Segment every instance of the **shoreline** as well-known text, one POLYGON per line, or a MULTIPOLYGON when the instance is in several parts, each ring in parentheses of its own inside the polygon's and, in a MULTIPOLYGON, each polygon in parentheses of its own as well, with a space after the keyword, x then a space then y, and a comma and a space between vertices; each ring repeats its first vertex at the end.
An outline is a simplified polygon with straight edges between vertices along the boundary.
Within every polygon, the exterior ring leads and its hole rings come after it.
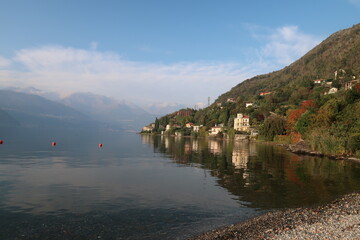
POLYGON ((319 206, 272 211, 267 213, 236 224, 205 232, 198 236, 188 239, 191 240, 201 240, 256 239, 360 239, 360 193, 350 193, 330 203, 319 206))
MULTIPOLYGON (((295 144, 289 144, 281 143, 274 141, 266 141, 250 139, 234 139, 224 138, 208 137, 211 139, 216 139, 226 141, 232 140, 235 141, 245 141, 252 142, 265 143, 272 144, 284 147, 286 150, 295 154, 322 157, 327 157, 331 159, 338 160, 347 160, 355 162, 360 163, 360 159, 352 155, 333 155, 325 154, 323 153, 310 150, 305 141, 302 141, 295 144)), ((166 135, 147 133, 142 133, 140 132, 136 134, 140 134, 158 136, 165 136, 166 135)), ((203 138, 205 137, 201 137, 197 136, 198 137, 190 136, 179 136, 182 138, 203 138)), ((167 135, 173 137, 177 137, 174 135, 167 135)))
POLYGON ((352 155, 335 155, 325 154, 321 152, 312 151, 304 140, 295 144, 288 144, 274 143, 285 148, 286 150, 291 152, 295 154, 313 156, 322 157, 326 157, 335 160, 346 160, 353 161, 359 163, 360 163, 360 159, 352 155))

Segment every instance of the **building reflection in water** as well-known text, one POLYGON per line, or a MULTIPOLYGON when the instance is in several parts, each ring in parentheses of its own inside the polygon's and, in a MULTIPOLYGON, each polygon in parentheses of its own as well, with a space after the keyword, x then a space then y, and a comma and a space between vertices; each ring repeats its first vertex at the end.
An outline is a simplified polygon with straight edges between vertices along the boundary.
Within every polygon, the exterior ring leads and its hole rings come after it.
POLYGON ((154 139, 152 135, 146 134, 142 134, 141 137, 142 144, 144 144, 153 145, 154 141, 154 139))
POLYGON ((165 145, 165 149, 169 149, 170 143, 169 144, 169 140, 170 142, 169 137, 166 136, 164 141, 165 145))
POLYGON ((211 153, 217 155, 215 154, 220 154, 222 151, 222 144, 221 146, 222 141, 215 140, 209 139, 208 142, 208 147, 211 153))
POLYGON ((191 142, 187 141, 184 143, 184 153, 189 154, 193 153, 192 152, 192 147, 191 142))
POLYGON ((232 162, 236 170, 237 169, 247 169, 247 165, 249 161, 249 157, 252 156, 256 156, 256 147, 255 143, 246 141, 235 141, 234 143, 232 155, 232 162))
POLYGON ((245 181, 244 183, 244 187, 248 187, 250 184, 250 174, 247 170, 248 168, 248 164, 250 160, 249 158, 257 155, 256 152, 256 145, 254 142, 242 141, 235 141, 233 146, 232 157, 232 163, 234 166, 234 168, 240 171, 242 169, 241 173, 242 177, 245 181))
POLYGON ((341 194, 359 189, 360 180, 360 169, 349 162, 334 161, 324 158, 294 155, 283 148, 270 144, 259 143, 244 141, 229 141, 201 138, 184 138, 168 136, 161 136, 142 135, 142 142, 153 147, 155 152, 162 153, 180 166, 185 165, 202 168, 208 172, 217 179, 217 183, 252 206, 258 208, 278 208, 309 205, 322 201, 331 201, 334 195, 341 194))
POLYGON ((192 138, 192 149, 194 152, 198 152, 199 150, 199 143, 198 139, 194 138, 193 140, 192 138))

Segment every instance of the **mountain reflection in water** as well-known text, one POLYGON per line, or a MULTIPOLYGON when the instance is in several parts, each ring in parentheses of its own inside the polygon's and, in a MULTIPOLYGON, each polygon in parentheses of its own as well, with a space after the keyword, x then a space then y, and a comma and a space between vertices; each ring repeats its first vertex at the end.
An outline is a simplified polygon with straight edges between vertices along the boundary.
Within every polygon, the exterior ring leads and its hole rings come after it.
POLYGON ((308 206, 331 201, 340 195, 360 190, 360 165, 346 160, 333 160, 311 156, 302 156, 291 153, 279 146, 273 144, 242 141, 226 141, 214 139, 188 138, 142 135, 142 142, 153 147, 155 152, 162 153, 166 156, 173 159, 176 163, 204 168, 210 170, 211 175, 217 178, 217 183, 244 202, 250 207, 255 208, 267 209, 308 206))

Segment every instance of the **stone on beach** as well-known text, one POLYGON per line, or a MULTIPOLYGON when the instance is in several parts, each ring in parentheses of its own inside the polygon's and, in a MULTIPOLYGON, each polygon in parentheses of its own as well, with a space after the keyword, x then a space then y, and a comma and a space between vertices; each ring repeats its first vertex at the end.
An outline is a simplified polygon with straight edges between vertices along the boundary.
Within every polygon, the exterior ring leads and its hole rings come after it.
POLYGON ((277 211, 270 212, 238 224, 219 229, 205 233, 193 239, 194 240, 227 239, 279 239, 283 240, 292 239, 360 239, 360 193, 353 193, 326 205, 310 208, 300 208, 277 211))

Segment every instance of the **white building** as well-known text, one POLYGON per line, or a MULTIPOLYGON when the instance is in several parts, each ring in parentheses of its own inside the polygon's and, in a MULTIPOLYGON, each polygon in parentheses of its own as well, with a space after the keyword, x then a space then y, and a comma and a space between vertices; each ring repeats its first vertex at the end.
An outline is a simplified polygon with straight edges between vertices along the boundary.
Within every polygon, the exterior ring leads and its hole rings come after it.
POLYGON ((194 133, 195 132, 199 132, 200 128, 200 126, 194 125, 193 128, 194 133))
POLYGON ((338 89, 334 87, 332 88, 327 92, 325 92, 325 95, 329 94, 333 94, 337 92, 338 90, 338 89))
POLYGON ((253 103, 246 103, 246 108, 253 106, 253 103))
POLYGON ((234 129, 238 131, 245 131, 245 132, 249 131, 250 125, 249 116, 244 115, 240 113, 238 113, 236 118, 234 120, 234 129))
POLYGON ((143 133, 144 132, 150 132, 155 128, 151 125, 149 125, 142 128, 143 133))
POLYGON ((215 126, 211 128, 210 131, 210 135, 214 135, 212 136, 219 134, 217 133, 222 132, 222 127, 216 126, 215 126))
POLYGON ((313 80, 314 84, 321 84, 326 80, 322 79, 315 79, 317 80, 313 80))

